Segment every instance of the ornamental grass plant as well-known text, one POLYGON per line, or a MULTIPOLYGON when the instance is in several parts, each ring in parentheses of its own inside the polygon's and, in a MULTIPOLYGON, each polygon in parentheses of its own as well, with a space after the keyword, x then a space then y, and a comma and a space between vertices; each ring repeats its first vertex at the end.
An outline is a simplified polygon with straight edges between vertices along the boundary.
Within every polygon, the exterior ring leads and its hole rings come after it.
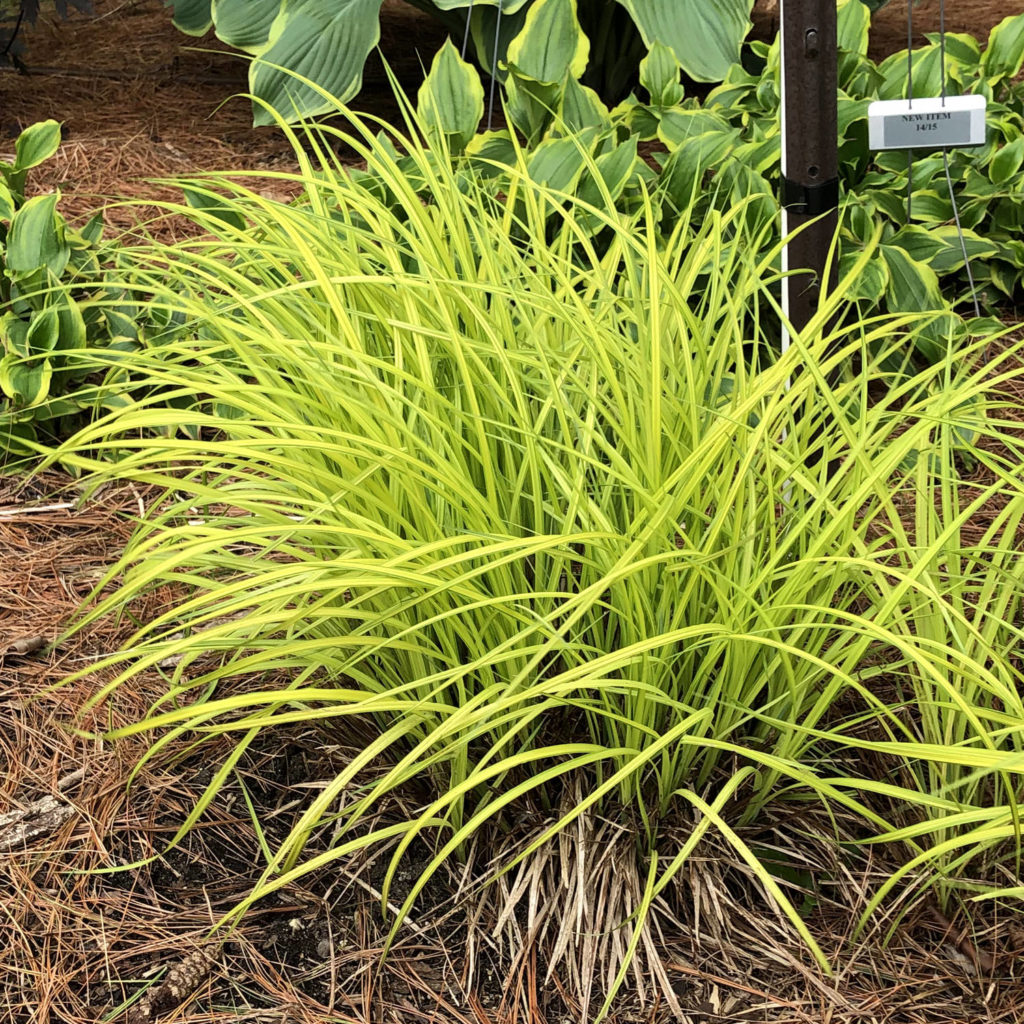
POLYGON ((342 772, 311 787, 284 840, 267 846, 264 879, 236 913, 313 869, 386 848, 385 904, 400 864, 423 847, 392 935, 433 874, 474 854, 473 899, 493 902, 488 929, 509 939, 512 956, 535 950, 591 1014, 606 1012, 623 983, 676 1000, 659 958, 661 925, 688 913, 694 855, 711 839, 727 847, 824 970, 830 969, 786 877, 757 845, 765 821, 781 822, 794 852, 808 842, 806 821, 831 820, 839 857, 875 844, 892 878, 873 893, 860 923, 889 923, 915 899, 1018 898, 1024 727, 1021 684, 1021 452, 1004 388, 1022 374, 1013 345, 987 357, 988 339, 951 339, 944 362, 899 373, 924 318, 851 319, 845 298, 869 251, 784 354, 771 338, 778 253, 737 208, 659 238, 650 204, 627 216, 606 195, 574 200, 530 181, 523 161, 501 187, 409 129, 383 146, 358 118, 351 136, 326 127, 294 134, 304 197, 281 204, 223 174, 188 181, 193 205, 167 208, 192 217, 207 234, 172 247, 140 243, 123 253, 125 280, 175 331, 129 358, 134 400, 79 433, 56 454, 98 483, 115 476, 165 488, 80 622, 117 612, 133 596, 171 583, 185 596, 96 669, 109 675, 98 702, 150 665, 167 665, 168 691, 144 720, 109 735, 152 734, 154 750, 182 733, 225 754, 179 838, 210 808, 257 737, 299 720, 329 736, 359 720, 374 736, 342 772), (338 141, 359 149, 373 177, 339 167, 331 149, 338 141))

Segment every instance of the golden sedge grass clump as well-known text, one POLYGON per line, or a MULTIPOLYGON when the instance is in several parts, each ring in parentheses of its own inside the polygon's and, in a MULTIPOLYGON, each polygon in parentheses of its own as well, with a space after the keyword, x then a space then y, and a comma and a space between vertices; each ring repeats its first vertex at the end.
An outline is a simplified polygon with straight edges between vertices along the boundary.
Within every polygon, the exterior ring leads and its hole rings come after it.
MULTIPOLYGON (((431 849, 401 910, 405 915, 436 870, 480 843, 509 851, 498 871, 554 860, 556 885, 526 935, 583 999, 609 1000, 627 978, 658 985, 657 920, 685 899, 682 868, 709 835, 729 846, 824 967, 829 965, 777 875, 749 841, 763 815, 788 806, 796 844, 802 815, 822 806, 859 824, 861 841, 885 844, 895 870, 867 907, 873 915, 910 882, 951 900, 965 877, 996 883, 1000 863, 1016 871, 1024 727, 1020 664, 1022 563, 1017 543, 1024 506, 1016 443, 1001 404, 1001 386, 1021 372, 1010 348, 985 363, 983 341, 962 340, 939 366, 895 375, 919 325, 904 317, 851 322, 841 287, 783 355, 773 343, 777 250, 746 227, 742 208, 660 234, 655 196, 622 215, 607 198, 586 207, 531 181, 525 164, 486 180, 410 132, 395 151, 353 136, 379 186, 336 165, 330 128, 296 139, 304 198, 285 205, 220 175, 189 182, 208 209, 176 208, 208 233, 174 247, 140 244, 125 253, 126 284, 185 323, 172 340, 128 357, 134 399, 73 438, 57 455, 94 475, 144 481, 167 489, 108 578, 121 583, 83 615, 87 623, 152 587, 175 583, 189 594, 100 667, 115 674, 99 699, 154 664, 172 664, 167 695, 145 720, 110 736, 152 731, 155 749, 177 735, 234 740, 182 834, 201 817, 257 735, 298 720, 340 730, 348 718, 373 722, 376 739, 316 791, 269 857, 262 882, 238 911, 309 871, 382 843, 394 846, 383 896, 415 839, 431 849), (576 838, 609 816, 626 824, 616 855, 576 838), (604 871, 628 875, 626 897, 596 902, 604 871), (379 816, 396 793, 420 801, 402 820, 379 816), (982 469, 971 492, 959 485, 965 457, 982 469), (541 825, 511 845, 527 812, 541 825), (983 530, 969 530, 978 509, 990 511, 983 530)), ((503 888, 525 906, 529 884, 503 888)))

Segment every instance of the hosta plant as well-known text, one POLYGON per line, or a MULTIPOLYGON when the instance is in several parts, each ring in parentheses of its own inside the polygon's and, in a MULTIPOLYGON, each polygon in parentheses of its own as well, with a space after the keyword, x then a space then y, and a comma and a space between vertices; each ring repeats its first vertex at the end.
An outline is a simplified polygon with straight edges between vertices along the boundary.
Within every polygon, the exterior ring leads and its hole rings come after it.
MULTIPOLYGON (((332 109, 317 89, 298 80, 303 78, 344 101, 360 91, 365 61, 379 39, 380 0, 173 0, 174 24, 185 33, 202 36, 212 25, 220 39, 253 55, 249 81, 252 93, 287 118, 320 114, 332 109)), ((558 6, 580 18, 587 36, 592 59, 583 79, 609 99, 622 98, 647 47, 658 41, 671 49, 688 74, 700 81, 719 81, 724 77, 750 27, 751 0, 579 0, 558 0, 558 6)), ((456 38, 470 40, 480 66, 504 77, 509 46, 535 15, 538 0, 409 0, 413 5, 436 16, 456 38)), ((269 112, 259 103, 254 107, 256 124, 272 123, 269 112)))
MULTIPOLYGON (((30 170, 51 158, 58 149, 61 136, 59 123, 51 120, 30 126, 17 137, 13 161, 0 163, 0 452, 5 460, 32 452, 35 439, 60 439, 89 411, 101 410, 120 399, 101 386, 82 388, 83 382, 95 369, 79 360, 83 349, 107 346, 111 353, 124 351, 140 341, 140 306, 107 280, 104 265, 112 256, 102 245, 102 217, 98 214, 79 230, 70 227, 58 209, 59 191, 26 198, 26 181, 30 170)), ((112 366, 107 375, 111 380, 122 375, 112 366)))
POLYGON ((356 871, 361 850, 389 848, 383 904, 413 843, 426 841, 401 918, 444 863, 498 854, 493 925, 535 951, 583 1006, 605 1007, 627 981, 676 999, 659 957, 657 922, 686 912, 695 854, 713 836, 753 878, 825 970, 830 966, 775 868, 756 852, 766 817, 786 822, 791 849, 805 847, 808 816, 857 824, 843 850, 874 843, 893 880, 874 894, 871 914, 897 913, 922 893, 947 905, 965 885, 1001 885, 1000 866, 1016 863, 1023 739, 1019 448, 1000 394, 1022 376, 1010 344, 983 362, 987 338, 901 379, 884 369, 888 357, 911 347, 921 316, 848 322, 849 296, 873 254, 866 250, 790 349, 779 357, 760 326, 771 311, 778 244, 743 202, 698 221, 684 208, 666 233, 656 201, 640 184, 635 209, 625 213, 594 157, 587 199, 537 180, 531 154, 518 147, 501 185, 448 158, 447 134, 423 124, 384 143, 324 128, 296 146, 305 196, 284 205, 226 175, 188 183, 208 203, 173 208, 208 233, 186 244, 132 249, 123 280, 166 314, 184 313, 187 330, 170 351, 133 353, 132 372, 183 407, 143 399, 87 427, 56 454, 101 481, 115 475, 164 488, 82 623, 124 607, 133 595, 167 584, 182 596, 101 664, 96 703, 152 665, 168 671, 168 691, 145 719, 108 735, 152 734, 155 749, 183 734, 222 759, 178 838, 212 807, 257 738, 299 721, 331 742, 358 721, 364 738, 344 768, 311 782, 283 840, 266 850, 265 877, 235 914, 315 869, 340 862, 356 871), (967 442, 986 476, 961 490, 959 451, 967 442), (352 172, 336 164, 337 143, 357 148, 367 169, 352 172))
MULTIPOLYGON (((841 267, 849 269, 880 226, 882 244, 856 284, 861 310, 929 310, 946 302, 970 312, 971 290, 962 248, 970 256, 977 293, 989 309, 1024 299, 1024 86, 1016 79, 1024 62, 1024 14, 1006 18, 992 30, 985 48, 965 34, 947 36, 947 92, 982 92, 988 97, 989 142, 982 148, 949 153, 950 176, 964 228, 963 247, 957 234, 942 154, 917 151, 912 171, 910 218, 907 214, 907 154, 868 152, 866 110, 871 99, 903 96, 906 82, 906 51, 875 65, 866 55, 870 13, 859 0, 842 0, 839 10, 839 117, 843 228, 840 244, 841 267)), ((589 197, 599 174, 623 211, 634 209, 648 191, 662 213, 661 232, 669 232, 681 210, 702 219, 708 211, 756 195, 745 216, 779 224, 778 186, 780 157, 778 44, 751 43, 745 65, 736 64, 702 104, 685 97, 678 64, 669 48, 655 44, 640 66, 641 100, 633 96, 611 109, 579 81, 586 58, 586 36, 555 0, 537 0, 549 16, 527 27, 511 46, 506 87, 508 120, 528 146, 530 174, 539 182, 589 197), (639 142, 659 148, 653 167, 637 158, 639 142)), ((451 135, 451 149, 465 152, 496 176, 515 159, 510 131, 485 132, 466 142, 480 113, 478 76, 448 44, 437 58, 420 99, 421 113, 459 127, 451 135)), ((915 55, 914 94, 939 94, 940 45, 934 35, 915 55)), ((924 340, 920 351, 930 359, 940 352, 924 340)))

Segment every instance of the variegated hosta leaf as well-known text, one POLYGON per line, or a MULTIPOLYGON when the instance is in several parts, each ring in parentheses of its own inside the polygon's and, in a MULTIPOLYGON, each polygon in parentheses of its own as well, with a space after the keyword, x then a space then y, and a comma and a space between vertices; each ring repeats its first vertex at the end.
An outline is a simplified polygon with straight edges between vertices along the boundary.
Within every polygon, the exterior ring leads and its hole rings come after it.
POLYGON ((521 75, 541 83, 552 84, 562 82, 567 75, 578 79, 586 69, 590 46, 590 42, 581 30, 577 16, 576 0, 536 0, 527 13, 524 28, 508 47, 508 64, 521 75))
POLYGON ((484 103, 483 87, 477 70, 461 59, 454 45, 449 39, 434 58, 430 71, 417 96, 418 114, 428 128, 439 131, 449 139, 449 144, 461 151, 475 135, 483 115, 484 103))

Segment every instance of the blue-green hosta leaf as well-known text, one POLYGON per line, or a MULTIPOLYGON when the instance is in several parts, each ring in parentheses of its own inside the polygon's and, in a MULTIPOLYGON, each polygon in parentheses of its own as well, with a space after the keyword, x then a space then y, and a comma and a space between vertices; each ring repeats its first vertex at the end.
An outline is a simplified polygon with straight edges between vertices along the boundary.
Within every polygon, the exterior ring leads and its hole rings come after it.
POLYGON ((647 55, 641 62, 639 72, 641 86, 649 93, 651 105, 659 107, 674 107, 683 101, 685 91, 680 79, 680 66, 671 48, 656 40, 647 55))
POLYGON ((478 72, 461 58, 455 47, 449 38, 435 56, 428 74, 418 93, 417 102, 418 114, 427 128, 441 133, 450 140, 454 150, 461 152, 476 133, 484 112, 484 91, 478 72))
POLYGON ((527 12, 524 27, 508 46, 507 63, 523 77, 545 84, 561 83, 567 76, 580 78, 587 67, 590 44, 578 22, 576 0, 536 0, 527 12))
POLYGON ((59 193, 34 197, 26 202, 12 219, 7 241, 6 261, 8 270, 15 273, 26 274, 46 266, 58 279, 63 272, 70 256, 70 248, 66 243, 64 219, 55 211, 59 193))
POLYGON ((0 359, 0 390, 10 399, 20 405, 29 406, 37 404, 45 399, 48 393, 52 374, 52 369, 48 359, 25 359, 13 354, 9 354, 0 359))
POLYGON ((840 0, 840 5, 837 13, 838 29, 837 41, 840 49, 861 55, 866 55, 868 47, 868 36, 870 25, 870 13, 861 0, 840 0))
POLYGON ((170 0, 169 4, 173 9, 172 23, 181 31, 189 35, 196 36, 204 35, 212 25, 211 0, 170 0))
POLYGON ((987 78, 1003 77, 1012 78, 1018 74, 1024 64, 1024 13, 1005 18, 991 30, 987 46, 982 56, 982 69, 987 78))
MULTIPOLYGON (((336 104, 299 78, 309 79, 339 102, 346 102, 361 89, 363 69, 367 56, 379 40, 379 13, 382 0, 333 0, 329 5, 320 0, 295 0, 283 8, 273 24, 267 45, 252 63, 249 75, 251 92, 288 120, 319 115, 336 109, 336 104), (288 68, 291 74, 279 68, 288 68)), ((258 126, 272 124, 274 120, 267 110, 257 107, 253 122, 258 126)))
POLYGON ((649 49, 658 40, 672 49, 679 63, 689 76, 699 81, 722 81, 731 66, 739 61, 741 45, 751 27, 749 16, 753 4, 748 0, 617 0, 628 10, 649 49))
POLYGON ((31 125, 22 132, 17 139, 15 160, 13 166, 15 171, 23 171, 38 166, 56 153, 61 141, 61 130, 58 122, 52 119, 31 125))
POLYGON ((212 0, 211 13, 218 38, 232 46, 254 53, 266 45, 274 22, 284 5, 285 0, 212 0))

